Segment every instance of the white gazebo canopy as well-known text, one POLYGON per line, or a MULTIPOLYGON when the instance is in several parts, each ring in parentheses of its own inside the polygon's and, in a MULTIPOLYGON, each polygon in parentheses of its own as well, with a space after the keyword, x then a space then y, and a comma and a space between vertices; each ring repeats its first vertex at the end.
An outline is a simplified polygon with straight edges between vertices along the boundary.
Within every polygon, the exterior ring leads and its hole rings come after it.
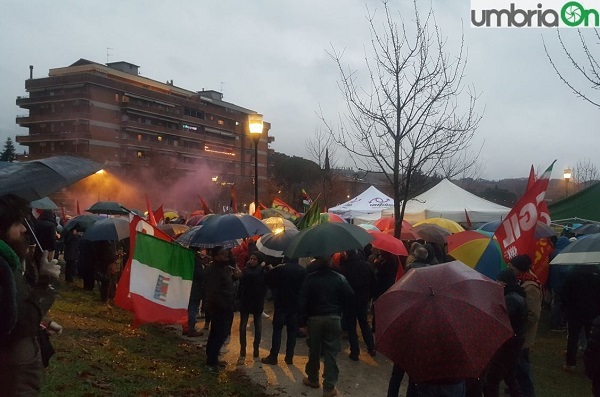
POLYGON ((358 219, 366 221, 376 220, 380 218, 385 214, 392 214, 394 201, 393 199, 381 192, 372 185, 367 190, 347 202, 331 208, 327 211, 348 219, 358 219))
POLYGON ((452 220, 458 222, 467 223, 466 214, 468 214, 470 221, 474 223, 496 221, 503 219, 510 212, 510 208, 491 202, 475 195, 463 189, 446 179, 444 179, 434 187, 422 194, 408 201, 405 209, 404 220, 413 223, 429 218, 439 217, 452 220))

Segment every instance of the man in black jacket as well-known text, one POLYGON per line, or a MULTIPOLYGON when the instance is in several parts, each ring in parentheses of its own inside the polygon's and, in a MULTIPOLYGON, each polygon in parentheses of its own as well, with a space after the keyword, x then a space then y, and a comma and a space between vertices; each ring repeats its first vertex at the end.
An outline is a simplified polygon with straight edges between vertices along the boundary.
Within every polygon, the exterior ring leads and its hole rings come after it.
POLYGON ((6 283, 9 287, 0 289, 0 370, 0 389, 3 396, 36 396, 40 394, 43 372, 43 367, 38 340, 40 322, 54 301, 54 295, 47 284, 30 286, 23 275, 23 264, 28 248, 23 221, 28 211, 28 202, 11 194, 0 197, 0 267, 3 271, 2 286, 6 283))
POLYGON ((70 231, 65 230, 63 231, 64 235, 64 249, 65 271, 65 281, 68 283, 72 283, 76 274, 77 276, 77 263, 79 255, 80 234, 79 225, 75 225, 70 231))
POLYGON ((592 390, 593 396, 598 397, 600 396, 600 315, 593 320, 590 334, 584 356, 586 374, 592 381, 592 390))
POLYGON ((206 349, 207 359, 206 364, 211 372, 218 372, 219 363, 218 358, 219 352, 230 333, 234 314, 235 289, 233 281, 233 278, 239 278, 241 274, 239 268, 232 269, 229 265, 229 256, 227 250, 222 247, 215 247, 213 250, 213 262, 209 265, 205 271, 204 278, 205 296, 207 305, 206 310, 211 319, 210 328, 206 349))
POLYGON ((568 327, 568 333, 566 363, 564 367, 565 371, 574 371, 576 364, 579 337, 583 329, 588 337, 590 332, 593 319, 600 314, 600 268, 596 265, 576 265, 567 275, 560 293, 562 305, 565 311, 568 327))
POLYGON ((376 355, 373 335, 369 326, 367 318, 369 302, 373 298, 376 286, 376 281, 374 272, 365 260, 358 254, 356 250, 350 250, 346 252, 346 260, 341 263, 340 269, 340 273, 345 276, 354 293, 354 297, 344 313, 344 320, 347 327, 350 350, 349 358, 354 361, 358 361, 360 352, 358 337, 356 326, 358 321, 361 332, 369 353, 372 357, 376 355))
POLYGON ((328 397, 337 395, 336 385, 339 374, 335 356, 341 349, 341 316, 353 295, 353 291, 344 276, 332 270, 331 263, 331 256, 315 258, 316 271, 307 275, 300 291, 298 315, 300 327, 308 332, 309 357, 305 369, 307 376, 302 380, 305 385, 315 388, 319 388, 319 371, 321 354, 323 356, 324 364, 323 396, 328 397))
POLYGON ((37 220, 35 228, 35 233, 39 241, 42 250, 48 251, 48 261, 53 261, 56 248, 57 230, 57 225, 55 217, 51 210, 44 210, 37 220))
POLYGON ((288 364, 293 364, 293 360, 298 326, 297 313, 297 308, 300 289, 307 273, 306 269, 299 264, 297 259, 290 259, 286 258, 285 263, 276 267, 271 269, 267 274, 266 279, 267 285, 274 291, 274 306, 272 342, 271 350, 269 355, 261 359, 261 363, 276 365, 281 343, 281 339, 283 327, 286 326, 287 334, 285 361, 288 364))

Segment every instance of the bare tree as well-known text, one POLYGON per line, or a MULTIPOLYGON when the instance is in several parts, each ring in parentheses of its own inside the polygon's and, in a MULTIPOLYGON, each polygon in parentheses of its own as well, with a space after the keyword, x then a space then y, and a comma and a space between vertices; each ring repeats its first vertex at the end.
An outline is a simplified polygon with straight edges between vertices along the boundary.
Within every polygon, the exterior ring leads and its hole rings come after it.
MULTIPOLYGON (((572 72, 567 73, 561 72, 551 55, 544 39, 542 38, 544 49, 550 63, 553 68, 562 82, 570 88, 576 96, 586 101, 595 106, 600 108, 600 99, 596 99, 592 97, 591 93, 586 93, 582 87, 592 88, 596 93, 600 88, 600 65, 593 54, 595 50, 591 49, 587 39, 580 29, 577 30, 582 54, 577 54, 569 50, 560 33, 560 29, 557 29, 557 36, 561 47, 572 67, 581 80, 581 83, 576 83, 572 72)), ((600 33, 595 29, 586 29, 586 31, 593 31, 591 43, 598 45, 600 42, 600 33)))
MULTIPOLYGON (((341 80, 339 85, 347 105, 346 116, 340 116, 340 125, 336 127, 327 121, 321 113, 321 118, 327 129, 341 146, 349 151, 353 160, 362 164, 363 168, 383 172, 394 191, 395 237, 399 235, 413 175, 431 175, 438 171, 441 164, 468 148, 481 117, 475 112, 476 96, 472 90, 466 90, 463 81, 466 64, 463 36, 458 56, 451 56, 445 51, 446 44, 436 23, 432 9, 423 20, 414 1, 414 32, 407 33, 407 26, 398 13, 399 25, 390 11, 387 0, 383 0, 384 22, 380 25, 375 18, 375 13, 368 15, 371 38, 370 54, 364 55, 370 85, 367 89, 359 86, 357 72, 344 67, 342 60, 343 52, 332 49, 329 54, 336 63, 339 70, 341 80), (459 108, 459 98, 464 94, 468 103, 466 110, 463 114, 459 108)), ((455 169, 455 173, 462 173, 463 169, 455 169)))
POLYGON ((586 188, 596 181, 600 180, 600 174, 595 164, 589 159, 585 159, 577 162, 577 163, 573 170, 573 181, 584 188, 586 188))
POLYGON ((337 146, 332 135, 320 128, 317 129, 312 137, 306 139, 305 144, 306 149, 311 159, 317 163, 322 170, 325 165, 326 155, 328 155, 330 168, 334 168, 337 164, 337 146))

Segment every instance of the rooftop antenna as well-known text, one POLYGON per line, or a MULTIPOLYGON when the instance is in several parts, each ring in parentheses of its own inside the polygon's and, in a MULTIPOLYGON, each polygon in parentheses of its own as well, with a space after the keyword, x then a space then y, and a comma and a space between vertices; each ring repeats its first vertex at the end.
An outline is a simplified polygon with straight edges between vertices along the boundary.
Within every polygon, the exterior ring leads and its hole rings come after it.
POLYGON ((106 62, 108 65, 109 61, 109 57, 114 55, 110 52, 115 49, 108 47, 106 49, 106 62))
MULTIPOLYGON (((220 90, 221 94, 223 94, 223 86, 227 83, 223 82, 220 82, 220 90)), ((222 95, 223 96, 224 98, 224 95, 222 95)))

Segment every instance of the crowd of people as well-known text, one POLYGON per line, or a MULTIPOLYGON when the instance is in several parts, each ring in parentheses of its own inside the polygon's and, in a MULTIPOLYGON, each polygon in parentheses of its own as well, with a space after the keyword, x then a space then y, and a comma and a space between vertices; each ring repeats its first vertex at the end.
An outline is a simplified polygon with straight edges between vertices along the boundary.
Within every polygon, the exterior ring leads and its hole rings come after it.
MULTIPOLYGON (((197 252, 188 310, 188 320, 182 331, 186 337, 198 337, 207 331, 206 364, 208 371, 218 373, 227 363, 219 359, 223 346, 231 335, 234 313, 239 310, 239 365, 244 365, 248 351, 247 331, 250 317, 253 325, 252 356, 267 365, 278 365, 284 327, 287 335, 283 362, 293 365, 297 338, 306 336, 309 351, 303 384, 311 388, 323 388, 323 396, 336 396, 339 373, 336 356, 342 349, 343 333, 347 334, 350 361, 359 361, 360 349, 358 328, 369 355, 377 356, 375 335, 377 314, 371 304, 409 270, 433 266, 452 260, 441 245, 419 242, 411 243, 408 258, 393 255, 370 246, 330 256, 317 257, 304 266, 297 259, 268 257, 259 252, 251 238, 235 249, 217 247, 197 252), (272 336, 268 355, 259 358, 266 298, 273 300, 272 336), (204 318, 204 329, 197 329, 197 318, 204 318), (318 377, 322 360, 323 364, 323 381, 318 377)), ((92 290, 99 284, 100 301, 108 302, 113 298, 121 267, 128 255, 128 242, 90 241, 81 238, 82 230, 77 226, 65 231, 50 211, 44 211, 35 220, 24 200, 12 195, 0 196, 0 335, 0 386, 11 395, 36 395, 40 390, 44 364, 51 353, 43 350, 47 332, 62 332, 61 326, 45 317, 54 299, 52 283, 58 279, 60 271, 56 258, 61 254, 64 261, 64 280, 69 284, 77 277, 83 278, 84 289, 92 290), (65 245, 56 244, 59 233, 65 245), (26 224, 34 233, 27 233, 26 224)), ((592 265, 551 268, 549 284, 544 286, 531 270, 531 259, 526 255, 519 255, 511 259, 508 268, 498 273, 497 282, 503 286, 506 306, 514 335, 496 353, 479 379, 448 379, 437 383, 413 382, 409 377, 407 397, 434 396, 438 397, 499 396, 502 380, 509 396, 535 396, 531 365, 531 354, 543 305, 550 304, 552 328, 557 331, 568 329, 564 370, 575 370, 578 350, 584 350, 586 372, 593 381, 594 395, 600 395, 600 271, 592 265)), ((388 385, 388 397, 398 397, 405 371, 395 363, 388 385)), ((556 255, 565 245, 565 237, 553 240, 556 255)))

